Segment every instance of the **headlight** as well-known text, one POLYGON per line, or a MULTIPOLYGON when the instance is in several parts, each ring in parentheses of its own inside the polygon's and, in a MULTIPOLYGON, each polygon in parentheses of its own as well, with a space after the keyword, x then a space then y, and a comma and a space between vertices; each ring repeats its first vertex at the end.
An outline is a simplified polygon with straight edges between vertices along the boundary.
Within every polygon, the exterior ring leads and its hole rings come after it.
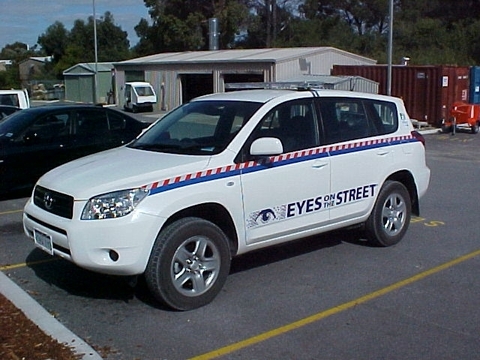
POLYGON ((132 212, 136 207, 148 194, 148 189, 140 188, 118 191, 101 195, 91 198, 83 209, 81 219, 84 220, 95 220, 102 219, 117 218, 125 216, 132 212))

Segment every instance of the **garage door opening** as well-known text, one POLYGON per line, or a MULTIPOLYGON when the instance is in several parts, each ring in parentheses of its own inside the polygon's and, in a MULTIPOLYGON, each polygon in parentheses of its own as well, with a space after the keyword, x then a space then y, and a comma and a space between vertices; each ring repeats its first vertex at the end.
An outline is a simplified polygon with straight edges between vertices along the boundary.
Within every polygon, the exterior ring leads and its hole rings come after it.
POLYGON ((181 74, 182 96, 182 103, 186 103, 196 97, 203 95, 209 94, 213 92, 213 74, 181 74))

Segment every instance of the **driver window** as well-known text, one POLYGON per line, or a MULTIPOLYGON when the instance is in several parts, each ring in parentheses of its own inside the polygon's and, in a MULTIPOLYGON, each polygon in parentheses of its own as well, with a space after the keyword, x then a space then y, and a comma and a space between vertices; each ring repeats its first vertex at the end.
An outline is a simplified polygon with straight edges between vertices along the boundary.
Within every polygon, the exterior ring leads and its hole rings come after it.
POLYGON ((280 139, 285 153, 314 147, 318 145, 318 134, 315 120, 313 104, 311 100, 300 100, 286 103, 277 107, 268 113, 262 120, 253 135, 254 139, 262 137, 274 137, 280 139))
POLYGON ((69 134, 70 124, 69 117, 69 113, 58 113, 44 116, 40 118, 31 125, 25 132, 23 136, 24 140, 29 141, 34 141, 49 142, 55 139, 69 134))

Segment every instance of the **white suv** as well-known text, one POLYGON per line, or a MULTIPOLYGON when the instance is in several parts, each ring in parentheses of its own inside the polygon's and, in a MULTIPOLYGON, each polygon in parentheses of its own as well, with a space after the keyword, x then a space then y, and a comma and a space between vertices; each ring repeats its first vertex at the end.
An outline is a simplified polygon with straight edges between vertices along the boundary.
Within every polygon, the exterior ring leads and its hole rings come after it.
POLYGON ((39 180, 25 208, 23 220, 25 232, 43 250, 71 261, 84 268, 107 274, 126 275, 144 274, 150 289, 157 299, 176 309, 188 310, 210 303, 221 289, 228 275, 232 256, 335 229, 359 225, 359 236, 378 246, 389 246, 399 242, 407 230, 412 213, 419 215, 419 199, 427 190, 431 173, 425 162, 424 138, 413 127, 401 99, 371 94, 325 90, 249 90, 214 94, 198 98, 177 108, 155 123, 142 135, 128 145, 80 159, 54 169, 39 180))

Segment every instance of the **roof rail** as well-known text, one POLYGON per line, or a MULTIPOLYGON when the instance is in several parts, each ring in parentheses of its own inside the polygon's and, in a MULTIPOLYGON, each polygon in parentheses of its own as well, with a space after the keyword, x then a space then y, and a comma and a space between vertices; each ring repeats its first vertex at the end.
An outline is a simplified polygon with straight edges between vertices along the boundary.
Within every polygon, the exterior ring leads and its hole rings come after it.
POLYGON ((302 81, 298 82, 262 82, 228 83, 225 84, 225 89, 228 90, 265 89, 276 89, 289 90, 306 91, 322 89, 326 89, 333 88, 324 83, 318 82, 313 82, 302 81))

